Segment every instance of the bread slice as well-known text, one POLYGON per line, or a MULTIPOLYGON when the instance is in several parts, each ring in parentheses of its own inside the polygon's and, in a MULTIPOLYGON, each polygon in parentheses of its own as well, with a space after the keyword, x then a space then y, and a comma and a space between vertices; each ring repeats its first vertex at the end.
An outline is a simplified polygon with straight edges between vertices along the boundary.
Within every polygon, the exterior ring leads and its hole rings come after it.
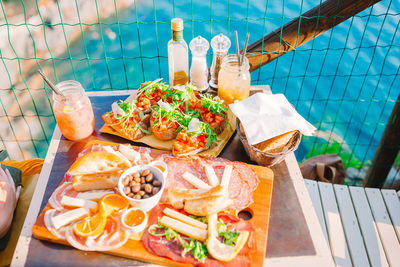
POLYGON ((260 150, 264 152, 273 153, 277 153, 282 152, 284 148, 289 142, 295 134, 296 134, 297 130, 294 130, 275 137, 262 142, 255 145, 253 146, 260 150))
POLYGON ((78 175, 84 175, 102 173, 108 173, 118 171, 122 169, 126 169, 130 167, 129 163, 125 160, 113 153, 105 151, 94 151, 96 152, 91 152, 84 155, 77 159, 72 165, 68 171, 68 173, 75 176, 78 175))
POLYGON ((82 175, 75 175, 72 184, 74 189, 79 192, 93 190, 112 189, 116 187, 118 183, 119 178, 122 173, 123 170, 109 173, 101 173, 82 175))
MULTIPOLYGON (((110 113, 104 113, 102 117, 104 121, 107 126, 112 128, 120 134, 120 136, 129 140, 136 140, 141 138, 145 136, 145 133, 138 127, 136 127, 136 124, 133 124, 129 127, 124 127, 120 124, 115 124, 111 117, 108 114, 110 113)), ((140 127, 145 130, 148 130, 150 126, 150 114, 146 114, 139 123, 140 127)))

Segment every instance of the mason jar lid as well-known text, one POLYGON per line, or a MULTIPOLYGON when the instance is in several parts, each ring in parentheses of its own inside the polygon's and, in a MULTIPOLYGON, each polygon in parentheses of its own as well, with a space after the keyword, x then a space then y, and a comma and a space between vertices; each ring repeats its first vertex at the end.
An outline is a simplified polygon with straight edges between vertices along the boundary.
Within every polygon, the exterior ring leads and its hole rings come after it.
POLYGON ((243 61, 241 66, 239 68, 239 59, 237 55, 235 54, 232 54, 225 56, 222 62, 221 70, 222 69, 227 69, 231 71, 237 71, 239 70, 240 72, 245 71, 249 71, 250 68, 249 63, 249 62, 246 56, 244 58, 243 56, 243 61))

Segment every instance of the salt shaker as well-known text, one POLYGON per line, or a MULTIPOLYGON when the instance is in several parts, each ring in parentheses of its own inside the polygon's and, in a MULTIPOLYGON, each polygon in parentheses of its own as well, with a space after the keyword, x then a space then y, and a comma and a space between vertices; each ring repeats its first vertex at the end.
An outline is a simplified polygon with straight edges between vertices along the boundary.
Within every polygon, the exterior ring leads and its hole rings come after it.
POLYGON ((210 70, 211 74, 210 86, 213 88, 217 89, 218 87, 218 74, 221 68, 222 62, 224 57, 226 56, 231 45, 229 38, 221 33, 213 38, 211 41, 211 46, 213 50, 213 60, 212 65, 210 70))
POLYGON ((192 55, 192 62, 190 70, 190 79, 192 85, 196 86, 199 91, 204 91, 208 89, 208 69, 206 57, 207 52, 209 48, 209 43, 204 37, 198 36, 191 41, 189 45, 192 55))

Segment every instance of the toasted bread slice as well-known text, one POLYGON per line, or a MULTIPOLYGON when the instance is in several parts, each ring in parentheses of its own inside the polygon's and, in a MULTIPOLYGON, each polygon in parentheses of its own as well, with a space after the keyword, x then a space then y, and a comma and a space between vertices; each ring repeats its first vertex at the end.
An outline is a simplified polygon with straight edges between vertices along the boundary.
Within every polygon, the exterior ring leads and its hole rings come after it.
POLYGON ((155 127, 153 121, 150 121, 150 124, 151 130, 155 137, 163 141, 166 141, 171 140, 176 138, 177 134, 177 130, 173 128, 169 128, 165 130, 159 130, 159 127, 155 127))
POLYGON ((118 171, 116 172, 106 173, 102 173, 83 175, 75 175, 72 184, 74 189, 79 192, 92 190, 111 189, 112 189, 117 186, 119 178, 122 173, 122 171, 118 171))
MULTIPOLYGON (((221 196, 212 196, 203 198, 188 200, 186 201, 184 206, 184 210, 190 214, 198 216, 208 216, 211 214, 217 213, 222 210, 226 208, 232 203, 232 199, 229 199, 228 193, 225 194, 221 196)), ((227 192, 228 191, 226 189, 225 192, 227 192)))
POLYGON ((275 137, 254 145, 256 148, 264 152, 274 153, 278 153, 283 151, 284 148, 289 142, 297 131, 298 130, 294 130, 275 137))
POLYGON ((224 120, 225 121, 221 121, 217 123, 217 125, 213 127, 214 132, 218 135, 222 133, 224 130, 226 125, 226 121, 224 120))
POLYGON ((209 189, 169 189, 168 192, 168 197, 170 202, 173 207, 179 209, 183 208, 184 201, 210 197, 217 196, 221 196, 225 194, 224 189, 224 188, 218 185, 208 190, 209 189))
POLYGON ((115 154, 105 151, 94 151, 96 152, 91 152, 84 155, 77 159, 72 165, 68 171, 69 174, 74 175, 84 175, 100 173, 108 173, 121 170, 122 169, 126 169, 130 167, 130 166, 126 161, 115 154))
POLYGON ((140 128, 145 129, 143 130, 148 130, 150 126, 150 115, 148 114, 144 115, 142 119, 139 123, 140 127, 137 127, 137 125, 133 123, 133 124, 128 127, 125 127, 120 124, 115 124, 112 119, 110 115, 106 115, 111 113, 109 112, 104 114, 103 115, 102 117, 106 125, 112 128, 116 131, 123 137, 130 140, 136 140, 141 138, 146 135, 140 128))

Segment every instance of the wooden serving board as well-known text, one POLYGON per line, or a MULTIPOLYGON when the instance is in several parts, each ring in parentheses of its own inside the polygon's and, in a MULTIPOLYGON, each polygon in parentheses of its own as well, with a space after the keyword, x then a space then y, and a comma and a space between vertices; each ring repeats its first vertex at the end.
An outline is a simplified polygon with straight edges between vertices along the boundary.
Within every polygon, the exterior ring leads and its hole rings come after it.
MULTIPOLYGON (((217 136, 217 144, 213 147, 209 149, 202 152, 198 153, 198 155, 209 158, 214 158, 218 156, 221 152, 229 140, 232 136, 236 129, 236 118, 234 114, 228 109, 227 115, 229 123, 226 126, 223 132, 217 136)), ((175 139, 167 141, 163 141, 158 139, 152 134, 150 135, 146 135, 139 139, 135 140, 129 139, 130 140, 136 142, 142 143, 157 149, 169 151, 172 151, 172 145, 175 141, 175 139)), ((99 131, 103 133, 106 133, 118 136, 124 138, 126 137, 122 136, 115 130, 111 126, 103 125, 99 131)), ((132 95, 125 100, 134 99, 132 95)))
MULTIPOLYGON (((259 178, 259 184, 257 188, 253 193, 254 202, 246 209, 253 217, 249 220, 255 228, 253 238, 255 239, 254 246, 249 254, 251 260, 252 266, 262 266, 266 250, 268 228, 273 182, 273 173, 271 169, 264 167, 254 165, 250 165, 254 170, 259 178)), ((189 264, 179 263, 166 258, 157 256, 150 253, 144 248, 141 241, 130 239, 121 248, 114 250, 104 252, 104 253, 143 261, 167 266, 192 266, 189 264)), ((68 242, 64 240, 60 240, 48 231, 44 224, 44 213, 51 208, 48 203, 40 214, 32 229, 33 234, 35 238, 69 246, 68 242)), ((115 143, 94 141, 87 143, 87 146, 94 143, 100 143, 104 144, 115 145, 115 143)), ((157 150, 152 150, 152 155, 160 154, 165 152, 157 150)))

